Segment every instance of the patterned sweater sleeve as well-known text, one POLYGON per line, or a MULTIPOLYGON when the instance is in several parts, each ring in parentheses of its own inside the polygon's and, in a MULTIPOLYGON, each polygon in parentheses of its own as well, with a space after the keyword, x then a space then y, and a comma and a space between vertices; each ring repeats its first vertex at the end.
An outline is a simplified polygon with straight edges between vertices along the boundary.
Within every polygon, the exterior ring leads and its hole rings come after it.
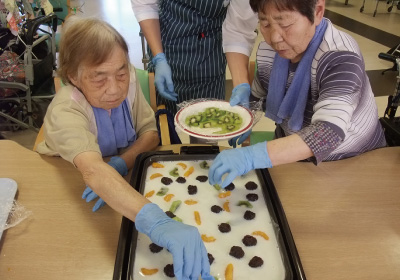
POLYGON ((362 58, 355 53, 344 51, 338 52, 328 52, 323 56, 318 64, 316 79, 318 98, 313 110, 313 114, 310 125, 303 128, 297 134, 301 137, 314 153, 316 165, 330 155, 344 140, 348 131, 351 126, 351 120, 355 109, 360 101, 363 86, 364 66, 362 58))

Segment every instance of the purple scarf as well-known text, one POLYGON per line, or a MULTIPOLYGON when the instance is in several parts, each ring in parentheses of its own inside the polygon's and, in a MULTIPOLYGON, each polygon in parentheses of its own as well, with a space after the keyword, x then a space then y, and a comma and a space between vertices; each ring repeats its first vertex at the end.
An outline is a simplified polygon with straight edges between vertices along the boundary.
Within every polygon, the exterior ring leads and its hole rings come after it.
POLYGON ((118 148, 125 148, 133 144, 136 139, 136 134, 129 111, 127 99, 125 99, 117 108, 111 109, 111 116, 107 110, 95 107, 92 106, 96 121, 98 136, 98 143, 103 157, 106 156, 118 155, 118 148))
POLYGON ((269 81, 268 92, 266 103, 266 116, 279 124, 285 119, 289 118, 288 124, 290 129, 294 131, 297 131, 301 129, 303 124, 304 114, 311 82, 311 67, 314 56, 320 45, 323 39, 327 25, 325 18, 323 18, 320 24, 316 27, 316 31, 303 56, 300 61, 295 73, 293 80, 286 93, 286 89, 290 59, 281 58, 276 52, 269 81))

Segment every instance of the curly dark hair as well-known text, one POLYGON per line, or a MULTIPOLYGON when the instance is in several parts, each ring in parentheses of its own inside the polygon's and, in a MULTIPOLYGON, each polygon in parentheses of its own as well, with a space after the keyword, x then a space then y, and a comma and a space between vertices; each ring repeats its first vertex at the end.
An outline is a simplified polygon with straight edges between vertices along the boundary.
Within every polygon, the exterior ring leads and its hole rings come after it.
POLYGON ((304 16, 308 18, 311 23, 314 23, 314 13, 316 4, 318 0, 250 0, 250 5, 254 12, 263 11, 267 4, 273 4, 280 11, 288 10, 291 11, 297 11, 304 16))

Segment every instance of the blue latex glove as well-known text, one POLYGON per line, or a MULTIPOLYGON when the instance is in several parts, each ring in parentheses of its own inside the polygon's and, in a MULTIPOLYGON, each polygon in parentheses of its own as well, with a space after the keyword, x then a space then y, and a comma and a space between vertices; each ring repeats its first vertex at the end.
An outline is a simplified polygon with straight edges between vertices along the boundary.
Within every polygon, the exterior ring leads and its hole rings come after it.
POLYGON ((135 222, 136 229, 150 237, 152 242, 169 250, 173 256, 174 273, 178 280, 189 279, 197 279, 201 275, 203 280, 215 280, 210 274, 210 267, 207 252, 197 228, 174 220, 170 218, 154 203, 148 203, 140 210, 136 217, 135 222))
POLYGON ((250 130, 243 134, 233 138, 228 141, 229 145, 233 147, 234 148, 236 148, 237 145, 241 145, 249 136, 251 134, 252 130, 250 128, 250 130))
MULTIPOLYGON (((115 156, 116 157, 112 157, 108 163, 111 166, 122 176, 126 176, 128 174, 128 170, 127 166, 125 162, 121 157, 115 156)), ((98 195, 88 186, 86 186, 86 188, 83 193, 82 198, 87 200, 85 202, 89 202, 98 197, 98 195)), ((94 212, 101 208, 102 207, 106 204, 103 199, 99 198, 97 202, 95 204, 92 210, 94 212)))
POLYGON ((157 88, 160 95, 166 99, 173 101, 177 101, 178 94, 174 92, 174 87, 172 79, 172 75, 170 66, 169 66, 164 53, 158 53, 152 60, 152 62, 155 66, 155 84, 157 88))
POLYGON ((237 176, 246 174, 249 170, 264 168, 271 168, 272 164, 267 151, 267 141, 255 144, 247 147, 227 150, 222 151, 215 159, 209 170, 209 182, 211 185, 220 184, 223 189, 230 184, 237 176), (228 174, 222 183, 222 177, 226 172, 228 174))
POLYGON ((251 92, 251 89, 249 84, 247 83, 243 83, 238 85, 232 90, 232 94, 230 100, 230 104, 231 106, 240 105, 244 106, 248 108, 249 108, 249 100, 251 92))

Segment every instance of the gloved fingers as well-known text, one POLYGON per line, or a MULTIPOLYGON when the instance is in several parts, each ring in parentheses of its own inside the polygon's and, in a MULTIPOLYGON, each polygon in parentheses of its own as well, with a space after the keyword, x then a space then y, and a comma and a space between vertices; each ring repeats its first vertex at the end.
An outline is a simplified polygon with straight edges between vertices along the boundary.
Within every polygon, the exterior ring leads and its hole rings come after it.
POLYGON ((229 145, 233 147, 234 148, 236 148, 237 138, 238 140, 239 136, 232 138, 228 141, 229 145))
POLYGON ((169 100, 173 101, 177 101, 178 94, 177 93, 168 91, 169 92, 164 92, 165 96, 164 97, 169 100))
MULTIPOLYGON (((214 170, 213 175, 213 180, 214 180, 216 184, 221 184, 222 179, 223 175, 227 173, 231 173, 233 171, 230 166, 226 164, 222 164, 214 170)), ((224 188, 222 185, 220 186, 224 188)))
POLYGON ((93 190, 91 193, 87 195, 86 200, 86 202, 89 202, 98 197, 98 196, 93 190))
POLYGON ((237 171, 231 171, 224 180, 221 185, 222 188, 225 188, 226 187, 239 175, 237 171))
POLYGON ((183 280, 183 265, 184 261, 183 256, 183 247, 179 246, 175 246, 172 248, 168 248, 168 249, 171 253, 173 256, 173 264, 175 277, 179 280, 183 280), (178 247, 180 248, 175 248, 178 247))
POLYGON ((102 207, 106 204, 103 199, 99 198, 97 202, 95 204, 92 210, 94 212, 101 208, 102 207))
POLYGON ((220 179, 215 175, 215 171, 224 164, 223 163, 223 162, 219 160, 219 155, 218 155, 212 164, 209 170, 209 182, 212 186, 213 185, 217 183, 217 179, 220 179))
POLYGON ((159 93, 163 96, 164 96, 165 89, 164 80, 165 79, 155 79, 155 82, 154 83, 159 93))
POLYGON ((211 279, 210 270, 210 265, 208 257, 207 251, 203 242, 200 239, 201 253, 202 258, 201 261, 201 277, 203 280, 207 280, 209 279, 214 280, 213 276, 211 279))
POLYGON ((235 106, 239 104, 240 103, 240 99, 239 95, 233 95, 230 99, 230 106, 235 106))
POLYGON ((249 131, 245 133, 240 136, 237 142, 238 145, 240 145, 248 138, 251 133, 251 130, 249 130, 249 131))
POLYGON ((215 280, 215 278, 208 273, 209 274, 205 274, 201 276, 201 279, 204 280, 215 280))
POLYGON ((174 93, 174 86, 171 75, 166 75, 165 78, 165 83, 167 87, 168 92, 173 93, 174 93))
POLYGON ((93 192, 91 188, 90 187, 86 187, 86 188, 83 193, 82 195, 82 199, 86 199, 86 198, 89 194, 93 192))
POLYGON ((197 280, 201 273, 201 267, 202 255, 200 250, 201 248, 197 240, 197 244, 191 240, 189 246, 185 246, 184 253, 184 267, 183 271, 184 273, 184 277, 190 279, 195 279, 197 280))

